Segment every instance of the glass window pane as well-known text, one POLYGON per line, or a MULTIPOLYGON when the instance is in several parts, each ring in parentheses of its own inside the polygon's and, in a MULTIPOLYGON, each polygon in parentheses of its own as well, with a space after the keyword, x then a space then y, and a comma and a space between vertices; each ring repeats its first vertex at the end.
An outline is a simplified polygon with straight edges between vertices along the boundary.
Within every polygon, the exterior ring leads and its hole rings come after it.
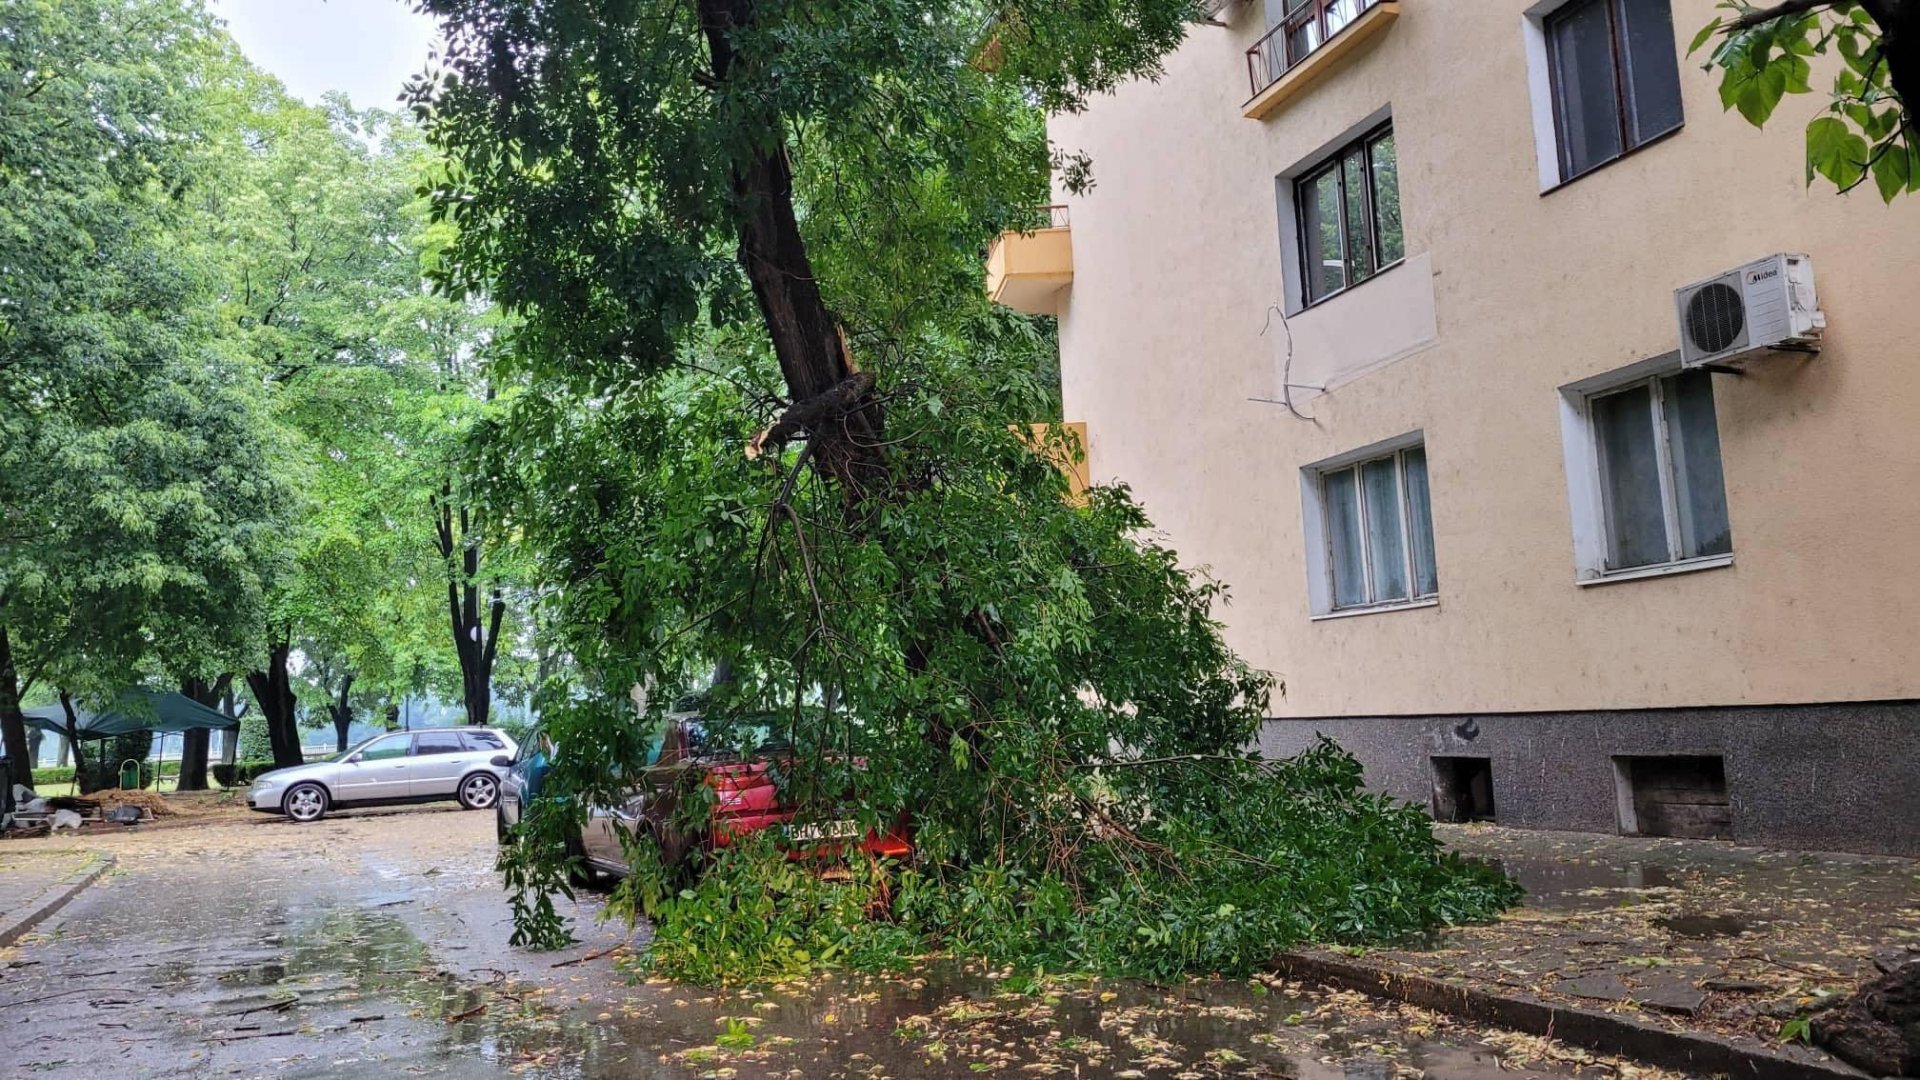
POLYGON ((1600 469, 1608 538, 1608 569, 1621 569, 1669 561, 1649 387, 1644 385, 1592 400, 1593 423, 1599 443, 1600 469))
POLYGON ((1374 227, 1378 246, 1379 264, 1383 266, 1404 258, 1405 245, 1397 178, 1397 150, 1393 133, 1389 131, 1375 140, 1370 146, 1371 178, 1375 222, 1374 227))
POLYGON ((415 736, 415 756, 421 756, 462 753, 464 749, 458 732, 448 731, 444 732, 423 732, 415 736))
POLYGON ((1326 32, 1329 37, 1343 28, 1357 17, 1360 7, 1360 0, 1335 0, 1327 5, 1326 22, 1326 32))
POLYGON ((403 757, 408 754, 411 742, 410 736, 398 735, 381 739, 370 744, 361 752, 362 760, 367 761, 393 759, 403 757))
POLYGON ((1619 104, 1614 62, 1614 43, 1606 0, 1585 0, 1562 9, 1546 25, 1553 65, 1555 103, 1561 141, 1563 178, 1574 176, 1621 154, 1619 104))
POLYGON ((1621 0, 1623 59, 1626 69, 1631 141, 1634 146, 1679 127, 1682 121, 1680 80, 1676 42, 1669 0, 1621 0))
POLYGON ((1370 228, 1366 219, 1366 187, 1368 180, 1365 169, 1365 154, 1361 148, 1356 147, 1343 158, 1346 227, 1345 232, 1349 282, 1354 283, 1369 277, 1373 271, 1370 228))
POLYGON ((1406 556, 1396 461, 1392 457, 1366 463, 1362 468, 1368 550, 1372 575, 1372 602, 1408 599, 1406 556))
POLYGON ((1664 402, 1679 519, 1682 557, 1697 557, 1731 552, 1732 548, 1710 374, 1696 370, 1663 380, 1664 402))
POLYGON ((1302 182, 1298 191, 1298 200, 1301 207, 1305 265, 1302 269, 1307 282, 1307 300, 1312 301, 1337 291, 1346 285, 1342 247, 1339 178, 1337 171, 1330 169, 1302 182))
POLYGON ((1348 607, 1366 603, 1366 597, 1360 535, 1358 495, 1355 470, 1345 469, 1323 475, 1324 506, 1332 576, 1334 607, 1348 607))
POLYGON ((1403 452, 1402 463, 1407 500, 1408 537, 1412 550, 1416 597, 1437 595, 1437 570, 1433 542, 1426 455, 1423 448, 1417 447, 1403 452))

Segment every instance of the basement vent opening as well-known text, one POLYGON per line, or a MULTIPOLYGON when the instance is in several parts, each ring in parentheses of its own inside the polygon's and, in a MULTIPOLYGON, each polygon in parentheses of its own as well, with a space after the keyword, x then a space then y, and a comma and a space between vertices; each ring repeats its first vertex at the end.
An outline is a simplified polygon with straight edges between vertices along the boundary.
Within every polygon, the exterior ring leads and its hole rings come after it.
POLYGON ((1621 834, 1637 836, 1732 840, 1733 836, 1731 807, 1722 755, 1663 755, 1659 756, 1619 756, 1613 757, 1621 834))
POLYGON ((1433 817, 1439 821, 1457 823, 1495 820, 1490 759, 1482 757, 1436 757, 1430 758, 1433 774, 1433 817))

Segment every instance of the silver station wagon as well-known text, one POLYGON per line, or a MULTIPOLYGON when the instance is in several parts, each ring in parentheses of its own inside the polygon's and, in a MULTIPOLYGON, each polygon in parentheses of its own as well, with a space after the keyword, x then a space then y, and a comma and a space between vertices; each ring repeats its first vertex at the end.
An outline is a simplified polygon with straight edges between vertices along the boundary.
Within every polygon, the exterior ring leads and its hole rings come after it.
POLYGON ((256 778, 249 793, 249 806, 258 812, 281 813, 299 822, 317 821, 334 809, 374 805, 456 799, 467 809, 490 809, 497 801, 505 769, 491 763, 496 756, 514 754, 518 747, 506 733, 491 728, 463 727, 396 732, 377 736, 329 759, 265 772, 256 778))

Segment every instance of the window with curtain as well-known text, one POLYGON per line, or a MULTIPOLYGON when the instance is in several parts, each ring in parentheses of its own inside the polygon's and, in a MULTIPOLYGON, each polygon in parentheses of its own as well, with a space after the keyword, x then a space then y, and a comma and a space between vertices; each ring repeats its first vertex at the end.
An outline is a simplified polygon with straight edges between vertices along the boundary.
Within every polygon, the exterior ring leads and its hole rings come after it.
POLYGON ((1677 47, 1669 0, 1574 0, 1544 19, 1562 180, 1570 180, 1680 126, 1683 121, 1677 47))
POLYGON ((1731 537, 1710 375, 1702 370, 1650 378, 1591 397, 1589 403, 1604 515, 1607 571, 1618 571, 1732 553, 1731 537))
POLYGON ((1406 603, 1436 596, 1438 592, 1425 447, 1414 445, 1388 454, 1319 471, 1318 482, 1327 556, 1325 563, 1332 609, 1337 610, 1406 603))
POLYGON ((1389 122, 1338 150, 1326 161, 1295 181, 1295 202, 1300 236, 1303 302, 1310 305, 1335 294, 1404 259, 1405 241, 1398 190, 1397 152, 1393 129, 1389 122))

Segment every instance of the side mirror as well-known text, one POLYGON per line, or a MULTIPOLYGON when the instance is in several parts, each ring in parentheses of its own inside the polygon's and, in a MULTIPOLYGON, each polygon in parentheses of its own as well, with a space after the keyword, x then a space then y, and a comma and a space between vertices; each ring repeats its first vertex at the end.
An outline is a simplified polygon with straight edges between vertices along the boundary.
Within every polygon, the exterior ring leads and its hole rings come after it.
POLYGON ((513 757, 503 754, 493 756, 490 760, 489 764, 495 767, 506 768, 513 766, 513 757))
POLYGON ((346 763, 352 764, 359 763, 362 759, 362 754, 356 753, 346 759, 346 763))

